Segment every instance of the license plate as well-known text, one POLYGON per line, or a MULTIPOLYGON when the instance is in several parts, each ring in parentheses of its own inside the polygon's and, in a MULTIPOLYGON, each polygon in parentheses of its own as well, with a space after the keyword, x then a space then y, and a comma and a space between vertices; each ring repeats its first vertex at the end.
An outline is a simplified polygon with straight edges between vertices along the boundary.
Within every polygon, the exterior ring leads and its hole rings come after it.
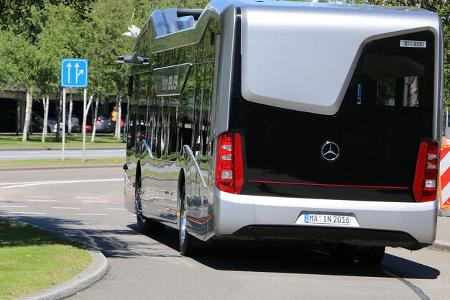
POLYGON ((359 227, 359 224, 355 216, 350 214, 317 213, 311 212, 305 212, 300 215, 301 216, 297 219, 296 224, 303 225, 317 225, 321 226, 325 225, 351 227, 359 227))

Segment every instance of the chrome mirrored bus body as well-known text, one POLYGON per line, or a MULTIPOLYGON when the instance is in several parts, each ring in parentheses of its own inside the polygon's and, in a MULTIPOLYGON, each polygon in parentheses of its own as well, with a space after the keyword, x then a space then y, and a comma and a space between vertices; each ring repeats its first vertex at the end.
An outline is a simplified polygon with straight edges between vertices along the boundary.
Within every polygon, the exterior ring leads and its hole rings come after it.
POLYGON ((140 206, 142 229, 157 223, 180 229, 181 253, 189 253, 189 236, 204 241, 220 239, 287 239, 349 244, 361 247, 380 247, 389 246, 419 249, 434 242, 437 204, 437 155, 439 150, 442 77, 442 27, 436 14, 422 9, 273 1, 213 1, 203 10, 171 10, 158 12, 168 23, 156 25, 151 17, 135 42, 133 62, 148 56, 148 64, 133 64, 130 82, 130 120, 127 125, 127 163, 125 191, 126 205, 132 213, 140 206))
POLYGON ((147 65, 150 63, 149 58, 137 56, 139 55, 135 52, 131 55, 127 56, 119 56, 116 61, 116 63, 120 64, 124 64, 143 65, 147 65))

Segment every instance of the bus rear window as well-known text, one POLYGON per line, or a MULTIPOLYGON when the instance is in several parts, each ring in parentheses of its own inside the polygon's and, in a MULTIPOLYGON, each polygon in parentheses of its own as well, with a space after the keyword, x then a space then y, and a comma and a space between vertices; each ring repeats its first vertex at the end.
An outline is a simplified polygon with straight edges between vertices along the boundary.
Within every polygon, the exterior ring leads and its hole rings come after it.
POLYGON ((433 98, 432 86, 429 81, 433 79, 433 37, 431 32, 423 32, 412 35, 417 39, 422 39, 427 48, 403 48, 399 37, 380 40, 367 47, 355 76, 355 92, 354 103, 359 106, 395 107, 400 108, 415 108, 422 107, 427 102, 433 98))

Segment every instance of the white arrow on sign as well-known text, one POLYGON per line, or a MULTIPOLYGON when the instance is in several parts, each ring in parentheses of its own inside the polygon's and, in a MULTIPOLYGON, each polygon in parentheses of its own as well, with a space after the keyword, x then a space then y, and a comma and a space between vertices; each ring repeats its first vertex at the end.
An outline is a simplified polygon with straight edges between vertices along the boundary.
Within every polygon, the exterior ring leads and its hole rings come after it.
POLYGON ((72 66, 70 62, 67 64, 68 73, 66 74, 68 74, 67 77, 68 82, 69 84, 71 80, 70 79, 70 75, 72 66))
POLYGON ((83 69, 79 71, 79 65, 77 62, 75 65, 75 69, 76 73, 75 74, 76 76, 75 83, 78 83, 78 80, 79 76, 80 76, 84 74, 84 70, 83 69))

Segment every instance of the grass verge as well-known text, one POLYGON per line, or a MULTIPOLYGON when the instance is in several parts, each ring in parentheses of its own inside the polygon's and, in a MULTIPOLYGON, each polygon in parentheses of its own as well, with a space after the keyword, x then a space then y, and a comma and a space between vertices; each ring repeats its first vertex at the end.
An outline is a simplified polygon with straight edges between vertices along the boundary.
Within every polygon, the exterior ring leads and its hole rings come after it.
MULTIPOLYGON (((30 136, 29 141, 25 142, 22 142, 22 136, 10 135, 0 135, 0 149, 7 149, 30 148, 42 148, 44 149, 61 147, 61 142, 56 140, 56 134, 50 134, 47 138, 45 144, 41 142, 41 134, 34 134, 30 136)), ((90 142, 91 138, 89 134, 87 137, 86 142, 86 148, 99 147, 110 147, 125 148, 125 143, 118 141, 114 138, 112 134, 97 134, 96 138, 94 143, 90 142)), ((66 148, 77 148, 82 147, 82 136, 83 135, 79 134, 66 135, 66 148)))
POLYGON ((60 159, 43 159, 21 160, 6 160, 4 161, 0 160, 0 168, 28 167, 34 167, 57 166, 79 166, 94 165, 117 164, 122 164, 125 162, 125 158, 107 158, 91 159, 87 159, 84 163, 82 159, 76 159, 72 158, 70 159, 66 159, 63 161, 60 159))
POLYGON ((26 295, 39 290, 45 289, 63 282, 71 278, 85 270, 91 261, 90 254, 85 249, 54 234, 40 230, 34 227, 25 224, 0 220, 0 299, 10 299, 26 295))

